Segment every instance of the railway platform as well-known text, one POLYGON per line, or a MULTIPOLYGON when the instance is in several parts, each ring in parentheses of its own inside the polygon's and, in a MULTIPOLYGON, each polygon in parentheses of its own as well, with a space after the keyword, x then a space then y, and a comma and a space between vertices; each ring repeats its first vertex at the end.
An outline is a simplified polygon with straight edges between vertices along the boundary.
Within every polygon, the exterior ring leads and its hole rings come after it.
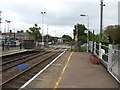
POLYGON ((0 57, 3 56, 9 55, 22 52, 28 51, 24 49, 19 49, 18 47, 16 48, 11 48, 8 50, 1 50, 0 53, 0 57))
POLYGON ((89 56, 91 54, 84 52, 72 52, 66 51, 60 58, 55 61, 52 65, 39 75, 35 78, 31 80, 27 84, 22 87, 26 89, 31 88, 53 88, 54 90, 58 88, 118 88, 119 86, 118 82, 109 74, 104 66, 100 64, 99 65, 95 65, 90 61, 89 56))

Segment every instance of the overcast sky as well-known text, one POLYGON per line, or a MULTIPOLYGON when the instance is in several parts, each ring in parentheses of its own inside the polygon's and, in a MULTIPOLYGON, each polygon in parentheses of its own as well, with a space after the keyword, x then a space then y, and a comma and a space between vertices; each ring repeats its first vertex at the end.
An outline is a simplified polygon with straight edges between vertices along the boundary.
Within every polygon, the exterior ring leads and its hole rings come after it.
MULTIPOLYGON (((2 19, 2 30, 4 33, 4 22, 5 20, 9 20, 11 21, 10 25, 10 29, 20 30, 27 30, 36 23, 41 27, 42 22, 42 18, 41 11, 45 11, 46 13, 44 16, 44 34, 46 34, 47 30, 47 24, 48 26, 48 33, 53 36, 55 36, 55 32, 56 32, 56 36, 62 36, 63 34, 67 34, 71 36, 73 36, 73 29, 74 25, 78 23, 86 25, 86 28, 88 22, 87 17, 80 17, 80 14, 84 14, 89 16, 89 25, 91 30, 95 30, 95 33, 99 33, 100 11, 100 0, 1 0, 0 3, 0 11, 2 11, 2 15, 1 13, 2 19)), ((104 8, 103 27, 104 28, 108 26, 109 25, 113 25, 118 24, 118 1, 120 0, 104 0, 105 7, 104 8)))

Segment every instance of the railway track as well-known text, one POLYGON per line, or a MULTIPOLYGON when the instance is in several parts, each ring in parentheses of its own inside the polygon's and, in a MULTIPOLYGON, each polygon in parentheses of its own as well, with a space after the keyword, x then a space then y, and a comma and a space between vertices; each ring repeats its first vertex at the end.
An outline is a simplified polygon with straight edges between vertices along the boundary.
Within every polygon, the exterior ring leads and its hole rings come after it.
POLYGON ((15 59, 2 63, 2 72, 3 72, 9 69, 21 64, 33 59, 45 54, 50 53, 48 52, 41 52, 43 53, 35 52, 37 53, 30 54, 19 58, 15 59))
POLYGON ((13 54, 5 56, 2 56, 2 63, 15 59, 19 58, 20 57, 27 56, 25 55, 33 54, 38 52, 42 52, 40 51, 27 51, 25 52, 24 52, 13 54))
POLYGON ((51 52, 44 52, 39 54, 33 55, 30 57, 28 57, 24 59, 22 59, 18 62, 13 62, 9 64, 8 63, 6 67, 4 66, 2 73, 2 81, 5 81, 14 76, 22 71, 23 70, 20 70, 14 69, 19 65, 25 64, 30 66, 29 67, 33 65, 34 64, 40 60, 36 60, 36 58, 44 58, 51 52))
MULTIPOLYGON (((43 68, 49 63, 57 56, 62 52, 58 51, 59 52, 53 52, 46 55, 47 54, 43 55, 40 59, 40 57, 34 58, 34 61, 39 61, 35 63, 30 65, 31 66, 23 70, 15 75, 8 79, 3 82, 2 83, 0 86, 2 86, 3 90, 4 89, 12 88, 17 89, 21 86, 32 77, 43 68)), ((31 63, 33 63, 32 61, 31 63)))
POLYGON ((17 56, 12 58, 12 54, 10 57, 9 59, 9 57, 6 59, 2 58, 3 61, 1 65, 4 66, 2 65, 9 64, 11 62, 13 62, 19 60, 23 58, 27 58, 26 57, 34 55, 38 53, 39 52, 35 52, 33 53, 24 55, 24 53, 21 57, 21 55, 19 56, 15 55, 17 56))

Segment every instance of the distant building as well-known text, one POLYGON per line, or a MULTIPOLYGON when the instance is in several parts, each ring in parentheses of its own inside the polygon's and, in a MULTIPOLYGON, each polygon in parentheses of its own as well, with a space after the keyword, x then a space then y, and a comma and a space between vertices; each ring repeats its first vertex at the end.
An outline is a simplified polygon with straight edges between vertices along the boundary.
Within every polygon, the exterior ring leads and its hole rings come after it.
POLYGON ((60 45, 61 43, 62 45, 64 38, 58 37, 57 41, 60 45))
POLYGON ((34 37, 29 35, 29 34, 22 32, 19 32, 12 34, 10 38, 12 39, 16 39, 20 41, 27 40, 34 40, 34 37))
POLYGON ((0 33, 0 40, 5 40, 5 38, 7 38, 13 34, 14 33, 0 33))
POLYGON ((0 33, 0 45, 1 47, 2 43, 4 43, 8 41, 9 40, 9 36, 13 34, 11 33, 0 33))
POLYGON ((16 33, 0 33, 0 40, 4 40, 2 41, 8 40, 6 41, 11 40, 9 41, 17 40, 21 41, 26 40, 34 40, 34 37, 27 34, 28 33, 22 32, 18 32, 16 33))

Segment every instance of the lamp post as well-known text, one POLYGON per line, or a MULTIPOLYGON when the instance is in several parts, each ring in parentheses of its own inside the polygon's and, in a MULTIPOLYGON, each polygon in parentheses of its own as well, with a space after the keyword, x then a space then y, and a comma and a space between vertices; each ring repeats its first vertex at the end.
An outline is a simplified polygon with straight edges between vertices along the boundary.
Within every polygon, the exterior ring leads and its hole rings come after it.
MULTIPOLYGON (((44 14, 46 14, 46 12, 41 12, 42 16, 42 43, 44 42, 44 32, 43 34, 44 26, 44 14)), ((42 45, 43 45, 44 44, 42 44, 42 45)))
POLYGON ((4 24, 4 28, 5 38, 6 41, 4 42, 7 42, 9 29, 8 22, 8 20, 5 20, 4 24), (8 26, 8 31, 7 29, 8 26))
POLYGON ((87 15, 82 14, 79 16, 83 16, 83 17, 87 16, 88 21, 87 25, 88 23, 88 31, 86 31, 87 35, 87 51, 88 53, 89 45, 89 33, 88 35, 89 31, 88 33, 89 29, 89 16, 87 15))
POLYGON ((7 28, 9 36, 8 34, 8 44, 7 48, 9 49, 10 37, 9 25, 10 21, 6 20, 7 24, 7 28))
POLYGON ((47 26, 47 45, 48 43, 48 24, 47 26))
POLYGON ((7 20, 5 20, 4 25, 4 33, 6 33, 6 26, 7 20))
POLYGON ((79 16, 83 16, 83 17, 87 16, 88 21, 87 25, 88 23, 88 31, 89 29, 89 16, 87 15, 82 14, 79 16))
POLYGON ((1 19, 2 21, 1 15, 2 11, 0 11, 0 32, 1 30, 1 22, 2 24, 1 19))
POLYGON ((7 20, 5 20, 4 23, 4 27, 5 39, 5 44, 7 42, 7 38, 6 27, 7 20))
POLYGON ((100 7, 101 5, 100 12, 100 39, 102 39, 102 34, 101 36, 102 32, 102 28, 103 16, 103 6, 105 6, 105 4, 103 4, 103 0, 99 1, 101 2, 100 7))
POLYGON ((48 24, 47 26, 47 31, 46 38, 46 42, 45 46, 48 47, 49 47, 48 41, 49 43, 48 36, 48 24))
POLYGON ((10 21, 7 20, 7 24, 9 36, 9 40, 10 38, 10 32, 9 27, 10 21))

